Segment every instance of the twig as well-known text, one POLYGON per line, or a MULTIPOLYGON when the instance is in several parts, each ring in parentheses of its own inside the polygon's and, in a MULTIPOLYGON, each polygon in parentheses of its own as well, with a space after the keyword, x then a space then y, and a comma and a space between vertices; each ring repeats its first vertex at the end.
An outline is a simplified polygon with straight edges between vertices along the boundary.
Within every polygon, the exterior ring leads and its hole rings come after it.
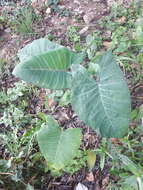
POLYGON ((15 175, 15 173, 4 172, 0 172, 0 175, 15 175))

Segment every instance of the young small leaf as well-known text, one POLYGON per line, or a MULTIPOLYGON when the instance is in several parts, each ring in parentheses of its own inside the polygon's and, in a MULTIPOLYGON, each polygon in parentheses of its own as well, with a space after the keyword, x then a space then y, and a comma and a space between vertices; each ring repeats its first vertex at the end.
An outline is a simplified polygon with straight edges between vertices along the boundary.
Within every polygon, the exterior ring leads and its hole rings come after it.
POLYGON ((100 156, 100 166, 101 170, 103 170, 105 163, 105 153, 101 153, 100 156))
POLYGON ((78 128, 70 128, 64 131, 61 130, 57 122, 49 116, 48 121, 48 125, 44 126, 42 126, 37 135, 37 138, 40 149, 42 153, 45 158, 54 168, 58 170, 62 169, 66 165, 75 157, 77 152, 80 145, 81 139, 81 130, 78 128))
POLYGON ((96 153, 94 151, 90 150, 88 150, 87 155, 87 162, 89 170, 92 170, 95 164, 96 160, 96 153))

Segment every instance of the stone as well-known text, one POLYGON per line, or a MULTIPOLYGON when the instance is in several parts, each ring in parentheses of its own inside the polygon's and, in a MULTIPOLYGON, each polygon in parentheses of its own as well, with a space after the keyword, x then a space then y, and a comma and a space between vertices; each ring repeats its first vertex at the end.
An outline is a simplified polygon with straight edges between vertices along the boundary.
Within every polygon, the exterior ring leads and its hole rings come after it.
POLYGON ((51 12, 51 8, 47 8, 46 13, 46 14, 50 14, 51 12))
POLYGON ((80 36, 81 35, 87 32, 89 28, 87 25, 86 27, 82 28, 79 32, 80 36))
POLYGON ((95 15, 91 12, 92 13, 88 13, 83 16, 83 19, 86 24, 92 23, 91 22, 95 17, 95 15))

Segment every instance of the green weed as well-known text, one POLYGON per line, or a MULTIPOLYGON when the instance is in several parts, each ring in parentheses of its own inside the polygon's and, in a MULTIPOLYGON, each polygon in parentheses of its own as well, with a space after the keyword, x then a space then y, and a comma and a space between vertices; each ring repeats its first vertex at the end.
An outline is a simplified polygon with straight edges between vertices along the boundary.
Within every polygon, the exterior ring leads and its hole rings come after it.
POLYGON ((10 17, 10 19, 9 23, 13 30, 17 32, 18 33, 22 34, 33 33, 34 31, 33 27, 34 23, 34 21, 37 21, 38 23, 39 18, 34 11, 32 7, 29 6, 25 6, 25 7, 16 8, 13 13, 13 16, 10 17))
POLYGON ((72 45, 76 51, 81 51, 81 45, 80 44, 81 40, 80 36, 78 32, 78 28, 73 26, 69 26, 71 27, 68 27, 67 33, 67 37, 69 40, 71 44, 72 42, 72 45))

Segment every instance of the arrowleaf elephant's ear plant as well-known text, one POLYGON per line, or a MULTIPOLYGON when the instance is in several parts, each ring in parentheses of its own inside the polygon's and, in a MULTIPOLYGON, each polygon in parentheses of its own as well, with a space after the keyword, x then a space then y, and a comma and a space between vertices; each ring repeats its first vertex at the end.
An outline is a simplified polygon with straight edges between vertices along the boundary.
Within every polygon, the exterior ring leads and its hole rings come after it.
MULTIPOLYGON (((87 125, 95 130, 98 130, 102 136, 110 138, 110 137, 119 138, 123 137, 127 132, 129 124, 131 107, 130 104, 130 96, 128 88, 123 75, 112 54, 110 51, 105 53, 96 64, 99 66, 95 73, 92 70, 92 74, 84 67, 79 64, 83 61, 84 55, 83 53, 76 53, 62 46, 45 39, 39 39, 24 47, 18 54, 21 63, 16 66, 13 72, 13 74, 25 81, 30 82, 40 87, 52 89, 70 89, 72 94, 72 99, 71 103, 73 108, 77 114, 87 125)), ((80 129, 68 129, 64 131, 60 130, 58 124, 50 116, 47 126, 42 126, 37 135, 38 142, 40 149, 46 160, 52 164, 54 168, 60 169, 67 165, 73 157, 75 157, 77 151, 80 145, 81 133, 80 129)))

